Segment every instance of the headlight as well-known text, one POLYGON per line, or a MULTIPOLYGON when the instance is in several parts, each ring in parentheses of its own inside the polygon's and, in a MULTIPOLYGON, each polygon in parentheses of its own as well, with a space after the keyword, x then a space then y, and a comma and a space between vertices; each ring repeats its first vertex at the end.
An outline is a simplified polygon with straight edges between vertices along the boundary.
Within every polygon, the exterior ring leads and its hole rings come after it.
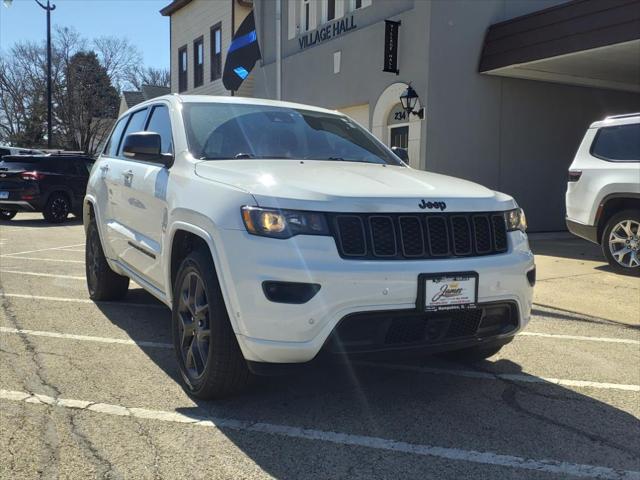
POLYGON ((527 228, 527 224, 526 219, 524 212, 521 208, 517 208, 512 210, 505 212, 505 218, 507 227, 507 231, 512 231, 519 230, 525 232, 527 228))
POLYGON ((330 235, 326 220, 323 214, 315 212, 306 212, 290 210, 271 209, 247 206, 243 206, 241 210, 244 223, 247 230, 251 234, 282 239, 286 239, 299 234, 312 235, 330 235))

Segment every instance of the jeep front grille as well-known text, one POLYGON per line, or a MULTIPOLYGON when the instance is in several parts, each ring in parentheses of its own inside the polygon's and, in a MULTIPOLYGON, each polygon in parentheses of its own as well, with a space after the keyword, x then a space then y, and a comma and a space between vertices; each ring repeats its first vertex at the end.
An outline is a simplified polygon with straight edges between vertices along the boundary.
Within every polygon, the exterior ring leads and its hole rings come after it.
POLYGON ((498 212, 479 213, 405 214, 329 214, 329 221, 340 255, 345 258, 386 260, 403 259, 421 259, 478 256, 503 253, 508 249, 506 226, 503 214, 498 212))

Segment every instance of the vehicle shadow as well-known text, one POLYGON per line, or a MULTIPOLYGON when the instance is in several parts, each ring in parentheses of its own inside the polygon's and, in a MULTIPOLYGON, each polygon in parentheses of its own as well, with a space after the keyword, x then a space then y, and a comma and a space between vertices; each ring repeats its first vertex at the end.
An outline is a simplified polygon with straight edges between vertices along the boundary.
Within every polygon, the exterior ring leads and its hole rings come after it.
POLYGON ((25 218, 20 218, 20 213, 10 221, 0 221, 0 228, 9 227, 53 228, 82 225, 82 218, 80 217, 71 216, 65 221, 61 223, 49 223, 43 218, 25 218))
MULTIPOLYGON (((488 474, 480 469, 461 474, 460 467, 444 467, 437 458, 414 456, 340 443, 340 433, 369 438, 382 439, 468 451, 490 452, 534 459, 550 459, 579 464, 596 465, 625 470, 637 470, 640 465, 637 447, 640 443, 640 432, 636 417, 624 410, 633 409, 635 393, 566 388, 522 372, 522 366, 504 357, 475 364, 450 363, 435 357, 407 357, 391 365, 354 359, 339 359, 317 363, 288 376, 257 378, 250 390, 235 397, 214 401, 194 400, 195 406, 176 409, 179 413, 198 419, 224 420, 220 431, 265 472, 278 479, 321 478, 460 478, 467 475, 486 479, 488 474), (302 439, 288 434, 281 426, 308 429, 313 432, 327 432, 337 442, 302 439), (500 377, 487 377, 487 372, 525 375, 531 382, 500 377), (248 433, 246 427, 258 423, 266 429, 266 433, 248 433), (471 378, 454 372, 481 372, 481 378, 471 378), (450 370, 455 374, 434 374, 433 368, 450 370), (237 420, 235 428, 224 421, 237 420)), ((140 288, 131 290, 126 302, 149 303, 150 309, 141 308, 134 316, 122 316, 122 305, 97 304, 106 317, 136 340, 171 343, 170 313, 140 288)), ((172 380, 178 382, 179 376, 173 350, 141 345, 142 351, 172 380)), ((537 472, 516 469, 499 478, 555 478, 537 476, 537 472)), ((197 435, 216 435, 212 432, 197 435)))
POLYGON ((576 237, 556 239, 538 239, 530 238, 530 246, 535 255, 541 255, 564 258, 568 259, 596 261, 606 263, 606 261, 602 253, 600 246, 576 237))

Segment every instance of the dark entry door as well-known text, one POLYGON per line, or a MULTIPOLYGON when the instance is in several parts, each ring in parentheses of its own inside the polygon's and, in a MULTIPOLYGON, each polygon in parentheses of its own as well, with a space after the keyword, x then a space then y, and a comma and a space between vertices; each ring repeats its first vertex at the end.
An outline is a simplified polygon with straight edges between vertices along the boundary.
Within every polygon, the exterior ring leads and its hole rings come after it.
POLYGON ((390 147, 399 147, 404 149, 408 149, 408 142, 409 126, 400 126, 398 127, 392 127, 390 134, 390 147))

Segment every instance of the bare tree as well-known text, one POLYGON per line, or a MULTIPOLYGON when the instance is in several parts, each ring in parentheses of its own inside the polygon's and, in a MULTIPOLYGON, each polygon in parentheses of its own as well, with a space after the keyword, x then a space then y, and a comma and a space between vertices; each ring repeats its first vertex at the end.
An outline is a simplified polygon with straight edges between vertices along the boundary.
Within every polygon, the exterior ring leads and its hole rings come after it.
POLYGON ((0 139, 6 142, 18 144, 38 145, 43 144, 46 106, 44 97, 45 91, 45 82, 43 73, 44 61, 43 53, 39 46, 33 43, 23 43, 15 46, 7 56, 0 57, 0 139))
POLYGON ((141 68, 142 60, 142 55, 138 48, 130 43, 129 39, 109 36, 103 36, 96 39, 92 42, 93 49, 97 54, 99 61, 104 67, 113 84, 121 91, 128 87, 132 77, 135 77, 135 73, 141 68))
POLYGON ((139 67, 134 70, 127 79, 129 84, 136 90, 140 90, 143 85, 150 85, 155 86, 170 87, 170 73, 168 69, 149 67, 139 67))
MULTIPOLYGON (((140 51, 127 40, 111 37, 101 37, 89 43, 74 28, 56 28, 52 47, 53 139, 56 148, 80 149, 93 153, 108 131, 117 113, 118 92, 126 88, 139 88, 143 85, 169 85, 169 74, 167 70, 142 67, 140 51), (92 87, 92 81, 98 87, 92 87)), ((46 143, 46 51, 45 43, 17 42, 8 51, 0 52, 0 141, 31 147, 41 146, 46 143)))

